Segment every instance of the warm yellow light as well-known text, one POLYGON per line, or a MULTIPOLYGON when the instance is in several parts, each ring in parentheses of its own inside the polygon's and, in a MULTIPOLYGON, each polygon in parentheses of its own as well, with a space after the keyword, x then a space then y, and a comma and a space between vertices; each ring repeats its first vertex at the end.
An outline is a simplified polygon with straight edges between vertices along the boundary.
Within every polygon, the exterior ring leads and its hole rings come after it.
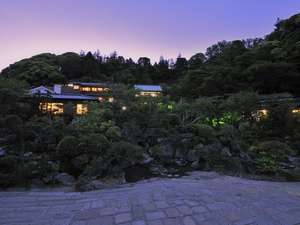
POLYGON ((111 97, 107 100, 112 103, 114 100, 114 99, 115 98, 111 97))
POLYGON ((145 92, 143 91, 136 95, 137 96, 145 96, 158 97, 159 93, 155 92, 147 91, 145 92))
POLYGON ((294 109, 293 108, 292 113, 296 113, 294 114, 299 113, 300 113, 300 108, 296 109, 294 109))
POLYGON ((259 121, 268 117, 268 115, 269 111, 266 109, 260 109, 262 110, 257 110, 257 112, 255 113, 253 113, 253 115, 257 121, 259 121))
POLYGON ((268 110, 264 109, 260 110, 258 110, 259 114, 264 115, 262 116, 267 116, 268 114, 268 110))
POLYGON ((79 115, 86 114, 88 111, 87 105, 85 104, 77 104, 76 109, 76 114, 79 115))
POLYGON ((74 84, 73 89, 77 90, 81 88, 80 87, 79 85, 75 85, 74 84))
POLYGON ((64 111, 63 107, 63 103, 40 103, 39 108, 42 112, 49 112, 55 115, 62 114, 64 111))
POLYGON ((84 87, 80 90, 84 91, 89 92, 91 91, 91 88, 89 87, 84 87))
POLYGON ((98 90, 96 87, 92 87, 92 91, 95 92, 99 91, 98 90))
POLYGON ((103 91, 103 88, 97 88, 98 91, 101 92, 103 91))

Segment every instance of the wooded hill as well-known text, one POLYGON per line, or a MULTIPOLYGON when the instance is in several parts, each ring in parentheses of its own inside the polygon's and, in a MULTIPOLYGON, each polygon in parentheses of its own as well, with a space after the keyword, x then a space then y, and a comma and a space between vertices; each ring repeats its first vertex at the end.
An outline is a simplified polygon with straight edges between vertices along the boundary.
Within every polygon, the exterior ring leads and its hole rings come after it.
POLYGON ((152 84, 166 84, 171 95, 179 97, 192 97, 221 95, 227 93, 233 93, 250 89, 262 94, 266 94, 282 92, 290 92, 296 95, 300 95, 300 14, 297 14, 286 20, 280 20, 275 23, 275 31, 263 38, 228 41, 222 41, 208 48, 205 53, 197 53, 189 59, 179 56, 174 62, 161 57, 158 63, 151 64, 150 59, 146 57, 140 57, 136 63, 130 58, 126 59, 115 52, 108 56, 102 56, 99 51, 78 54, 71 52, 60 55, 56 55, 48 53, 37 55, 31 58, 22 60, 10 66, 2 71, 1 76, 19 79, 27 82, 32 86, 66 82, 70 80, 111 82, 129 84, 137 83, 152 84))

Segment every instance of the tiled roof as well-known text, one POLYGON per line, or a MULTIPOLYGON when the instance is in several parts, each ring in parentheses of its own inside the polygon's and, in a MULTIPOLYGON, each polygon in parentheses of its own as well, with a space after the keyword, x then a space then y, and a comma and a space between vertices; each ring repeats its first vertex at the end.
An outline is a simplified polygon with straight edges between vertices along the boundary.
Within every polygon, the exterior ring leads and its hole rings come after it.
POLYGON ((134 87, 136 90, 145 91, 153 91, 158 92, 162 91, 162 89, 160 85, 134 85, 134 87))
POLYGON ((52 93, 51 98, 55 99, 59 99, 74 100, 96 100, 97 98, 92 96, 82 95, 69 95, 57 94, 53 94, 52 93))

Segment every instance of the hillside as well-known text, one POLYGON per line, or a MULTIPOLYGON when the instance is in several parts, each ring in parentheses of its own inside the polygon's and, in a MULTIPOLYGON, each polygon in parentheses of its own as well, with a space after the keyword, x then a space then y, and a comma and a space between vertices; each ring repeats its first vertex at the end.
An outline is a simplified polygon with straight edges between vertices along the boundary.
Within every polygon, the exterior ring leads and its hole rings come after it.
POLYGON ((210 96, 238 92, 242 90, 249 89, 265 94, 280 92, 289 92, 300 95, 300 13, 286 20, 278 21, 275 26, 275 30, 264 38, 228 41, 222 41, 208 48, 205 53, 197 53, 189 59, 179 56, 174 63, 163 58, 157 63, 151 64, 150 59, 142 56, 136 63, 131 59, 126 59, 115 52, 108 56, 102 56, 98 51, 78 54, 69 52, 61 55, 56 55, 47 53, 34 56, 11 65, 2 71, 1 76, 14 78, 28 82, 31 86, 43 84, 51 84, 70 80, 93 81, 104 81, 129 84, 136 83, 164 83, 173 87, 171 93, 180 96, 187 97, 210 96))

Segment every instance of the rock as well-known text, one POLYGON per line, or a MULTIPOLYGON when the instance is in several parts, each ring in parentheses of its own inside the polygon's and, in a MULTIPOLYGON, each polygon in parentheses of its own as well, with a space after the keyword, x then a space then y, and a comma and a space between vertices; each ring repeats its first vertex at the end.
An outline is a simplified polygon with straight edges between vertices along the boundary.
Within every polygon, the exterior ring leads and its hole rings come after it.
POLYGON ((195 161, 191 164, 191 168, 195 169, 199 169, 200 168, 200 164, 198 160, 196 161, 195 161))
POLYGON ((150 155, 156 159, 162 160, 163 161, 167 161, 173 158, 173 155, 174 151, 171 145, 169 144, 165 144, 163 145, 158 145, 154 146, 151 148, 149 150, 150 155))
POLYGON ((173 174, 178 173, 178 169, 174 168, 169 168, 167 169, 168 173, 169 174, 173 174))
POLYGON ((140 163, 143 165, 147 165, 153 162, 154 159, 149 155, 145 153, 143 154, 144 160, 140 163))
POLYGON ((109 185, 105 184, 105 183, 99 180, 91 180, 86 183, 81 184, 76 186, 79 191, 88 191, 104 189, 109 187, 109 185))
POLYGON ((300 168, 300 158, 299 157, 295 157, 289 156, 288 159, 291 165, 292 164, 294 167, 299 168, 300 168))
POLYGON ((198 151, 194 150, 190 150, 187 155, 186 158, 186 160, 190 162, 194 162, 198 160, 199 158, 199 156, 198 151))
POLYGON ((152 164, 149 168, 150 172, 154 175, 162 175, 162 176, 167 174, 168 170, 167 172, 167 169, 160 165, 154 164, 152 164))
POLYGON ((281 174, 285 177, 286 180, 291 181, 300 181, 300 168, 296 168, 294 169, 285 169, 281 170, 281 174))
POLYGON ((178 167, 183 167, 187 165, 189 163, 185 160, 183 159, 178 159, 174 160, 175 165, 180 166, 178 167))
POLYGON ((31 180, 31 188, 37 188, 44 187, 44 185, 43 181, 37 178, 35 178, 31 180))
POLYGON ((0 147, 0 157, 2 157, 6 155, 6 152, 4 148, 0 147))
POLYGON ((126 183, 125 174, 126 173, 122 173, 116 177, 107 177, 102 179, 101 181, 110 186, 112 186, 124 184, 126 183))
POLYGON ((79 191, 89 191, 105 189, 111 187, 113 186, 105 182, 101 180, 95 178, 95 179, 87 177, 81 176, 78 180, 76 184, 76 189, 79 191))
POLYGON ((221 154, 227 157, 231 157, 232 155, 229 148, 228 147, 224 147, 223 149, 222 147, 221 154))
POLYGON ((33 152, 26 152, 25 154, 24 152, 24 157, 28 157, 27 158, 33 155, 33 152))
POLYGON ((55 175, 54 179, 59 183, 64 185, 69 186, 73 185, 75 182, 75 181, 74 177, 66 173, 60 173, 56 175, 55 175))

